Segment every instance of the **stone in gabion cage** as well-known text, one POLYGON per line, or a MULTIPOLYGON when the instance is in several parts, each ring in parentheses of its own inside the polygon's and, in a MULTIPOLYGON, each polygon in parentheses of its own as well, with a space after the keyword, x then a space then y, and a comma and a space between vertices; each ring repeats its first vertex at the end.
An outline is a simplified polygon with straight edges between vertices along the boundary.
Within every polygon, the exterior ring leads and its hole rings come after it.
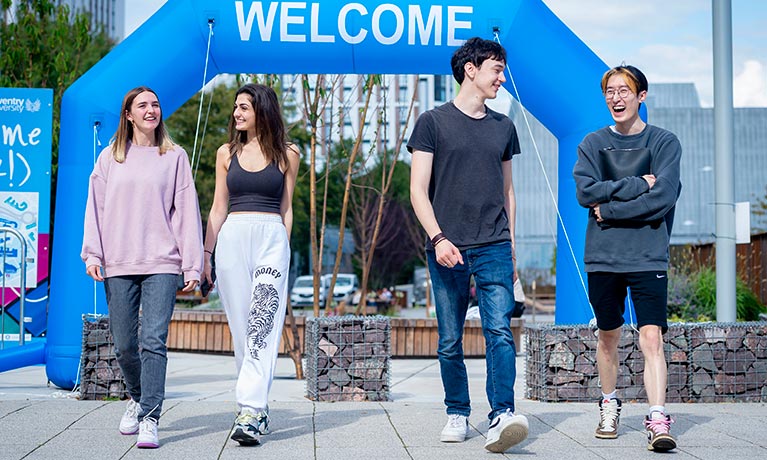
POLYGON ((128 399, 128 396, 123 376, 115 355, 113 341, 109 327, 109 318, 105 316, 97 317, 90 315, 83 315, 83 329, 82 350, 80 368, 80 400, 102 400, 108 398, 128 399))
POLYGON ((305 346, 307 386, 307 398, 317 401, 388 401, 390 386, 390 356, 391 330, 389 318, 384 316, 356 317, 341 317, 315 318, 307 320, 305 336, 305 346))
MULTIPOLYGON (((666 402, 767 402, 767 323, 750 323, 672 324, 664 337, 664 349, 668 373, 666 402)), ((525 331, 527 356, 526 369, 526 398, 549 402, 572 401, 595 401, 601 394, 596 363, 597 340, 593 329, 582 325, 568 326, 528 326, 525 331)), ((619 363, 617 387, 623 400, 647 401, 643 382, 644 360, 639 347, 639 334, 629 326, 623 326, 618 351, 619 363)))

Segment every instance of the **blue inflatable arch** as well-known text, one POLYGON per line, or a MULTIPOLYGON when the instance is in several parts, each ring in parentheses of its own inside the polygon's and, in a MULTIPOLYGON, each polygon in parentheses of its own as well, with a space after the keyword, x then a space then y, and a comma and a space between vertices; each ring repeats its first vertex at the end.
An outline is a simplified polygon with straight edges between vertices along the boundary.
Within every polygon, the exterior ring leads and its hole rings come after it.
MULTIPOLYGON (((48 379, 62 389, 75 386, 81 350, 82 314, 93 312, 93 281, 87 277, 79 256, 89 173, 93 164, 94 125, 99 122, 99 137, 104 144, 116 129, 122 96, 131 88, 147 84, 159 93, 166 117, 196 93, 202 85, 210 20, 214 25, 207 78, 211 79, 218 73, 450 74, 449 57, 462 41, 475 35, 493 40, 495 29, 508 53, 508 62, 524 106, 559 139, 559 204, 578 263, 566 253, 567 243, 560 224, 558 233, 557 294, 556 322, 560 324, 588 322, 592 315, 578 275, 582 261, 586 214, 577 204, 571 172, 578 142, 589 132, 610 122, 597 85, 607 66, 539 0, 360 0, 350 3, 327 0, 304 2, 213 0, 170 0, 151 18, 69 88, 63 97, 48 332, 45 354, 48 379)), ((98 286, 97 312, 107 313, 102 286, 98 286)), ((516 94, 508 81, 508 92, 516 94)))

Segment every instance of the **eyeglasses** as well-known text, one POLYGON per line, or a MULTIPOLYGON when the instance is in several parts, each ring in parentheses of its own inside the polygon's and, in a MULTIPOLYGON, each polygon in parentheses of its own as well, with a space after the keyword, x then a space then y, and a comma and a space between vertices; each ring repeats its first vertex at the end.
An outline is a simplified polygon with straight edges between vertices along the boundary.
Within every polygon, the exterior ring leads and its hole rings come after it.
POLYGON ((607 89, 604 94, 606 99, 611 100, 617 93, 621 99, 626 99, 629 95, 633 93, 629 87, 624 86, 616 90, 612 88, 607 89))

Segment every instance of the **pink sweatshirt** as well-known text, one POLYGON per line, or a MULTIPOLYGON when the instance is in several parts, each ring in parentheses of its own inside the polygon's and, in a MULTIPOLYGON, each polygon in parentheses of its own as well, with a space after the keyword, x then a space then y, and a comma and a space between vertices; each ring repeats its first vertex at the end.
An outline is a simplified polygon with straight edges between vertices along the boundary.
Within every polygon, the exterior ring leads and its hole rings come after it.
POLYGON ((185 151, 178 145, 161 156, 157 147, 143 147, 129 144, 125 161, 121 164, 114 160, 110 146, 101 151, 91 176, 85 218, 83 245, 81 257, 87 266, 101 265, 107 277, 144 274, 183 273, 185 281, 199 280, 203 265, 203 248, 201 222, 198 201, 188 157, 185 151))

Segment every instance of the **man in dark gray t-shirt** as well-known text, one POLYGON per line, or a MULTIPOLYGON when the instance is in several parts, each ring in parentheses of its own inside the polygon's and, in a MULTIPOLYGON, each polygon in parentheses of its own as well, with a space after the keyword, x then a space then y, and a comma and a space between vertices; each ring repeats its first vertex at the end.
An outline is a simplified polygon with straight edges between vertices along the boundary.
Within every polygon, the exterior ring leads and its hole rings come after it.
POLYGON ((488 415, 490 422, 485 448, 492 452, 503 452, 528 437, 528 421, 523 415, 514 415, 515 349, 510 323, 514 305, 514 264, 513 247, 515 207, 511 160, 520 150, 515 127, 509 118, 486 107, 485 100, 495 98, 504 78, 506 51, 496 42, 473 37, 456 51, 451 62, 454 77, 461 86, 455 100, 422 114, 417 120, 407 147, 412 154, 411 199, 416 215, 429 236, 426 246, 429 269, 435 295, 439 337, 438 353, 448 421, 440 435, 441 442, 464 442, 468 429, 468 417, 471 411, 467 376, 462 347, 463 328, 470 296, 470 277, 474 277, 487 351, 487 395, 491 410, 488 415))

